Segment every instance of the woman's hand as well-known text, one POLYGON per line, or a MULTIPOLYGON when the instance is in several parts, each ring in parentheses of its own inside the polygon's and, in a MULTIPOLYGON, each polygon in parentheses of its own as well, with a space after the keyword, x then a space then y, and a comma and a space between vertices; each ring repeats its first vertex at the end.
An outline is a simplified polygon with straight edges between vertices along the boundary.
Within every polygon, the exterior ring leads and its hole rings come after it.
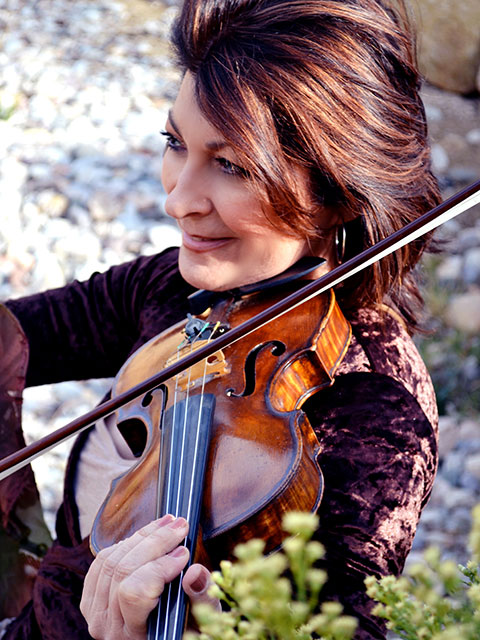
MULTIPOLYGON (((167 515, 142 528, 129 538, 101 551, 95 559, 86 575, 80 609, 87 621, 90 635, 97 640, 145 640, 147 631, 147 617, 156 605, 165 586, 181 573, 189 558, 189 551, 183 546, 178 546, 188 533, 188 524, 185 519, 167 515)), ((211 602, 214 606, 219 604, 206 594, 211 580, 208 570, 200 564, 194 564, 186 571, 182 583, 184 590, 193 602, 211 602)))

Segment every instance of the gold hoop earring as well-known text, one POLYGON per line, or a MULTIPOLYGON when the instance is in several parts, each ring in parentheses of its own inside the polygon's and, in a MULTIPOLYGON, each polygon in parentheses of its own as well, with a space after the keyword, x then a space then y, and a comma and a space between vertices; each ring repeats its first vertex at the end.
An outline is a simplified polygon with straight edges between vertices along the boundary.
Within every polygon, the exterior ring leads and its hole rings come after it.
POLYGON ((346 231, 344 222, 336 227, 335 236, 335 246, 336 256, 338 264, 342 264, 345 256, 346 236, 346 231))

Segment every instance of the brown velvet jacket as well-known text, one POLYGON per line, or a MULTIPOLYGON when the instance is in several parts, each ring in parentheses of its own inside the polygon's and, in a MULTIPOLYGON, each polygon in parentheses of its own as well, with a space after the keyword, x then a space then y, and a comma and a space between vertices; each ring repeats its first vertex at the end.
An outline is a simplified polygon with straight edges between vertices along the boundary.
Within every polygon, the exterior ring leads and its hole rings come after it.
MULTIPOLYGON (((332 387, 310 398, 304 407, 321 445, 319 460, 324 474, 325 491, 320 510, 319 537, 327 549, 326 566, 330 578, 324 592, 325 598, 341 600, 346 611, 360 619, 356 640, 384 639, 384 624, 370 614, 372 604, 364 592, 363 579, 368 575, 400 574, 412 542, 419 515, 430 494, 437 464, 437 418, 435 398, 428 374, 409 336, 393 317, 365 309, 352 316, 353 338, 332 387)), ((26 385, 36 385, 66 380, 112 377, 131 353, 153 336, 186 316, 191 288, 183 281, 176 266, 177 249, 156 256, 144 257, 93 276, 89 281, 6 303, 22 325, 30 347, 26 385)), ((7 629, 5 640, 80 640, 91 638, 78 608, 84 576, 92 559, 86 540, 81 540, 74 494, 76 464, 88 432, 78 438, 72 450, 66 474, 64 502, 57 517, 57 539, 42 562, 33 588, 33 598, 7 629)), ((8 528, 18 497, 35 491, 30 473, 24 471, 14 483, 0 483, 0 505, 4 527, 8 528)), ((17 447, 22 435, 11 426, 2 430, 1 454, 17 447)))

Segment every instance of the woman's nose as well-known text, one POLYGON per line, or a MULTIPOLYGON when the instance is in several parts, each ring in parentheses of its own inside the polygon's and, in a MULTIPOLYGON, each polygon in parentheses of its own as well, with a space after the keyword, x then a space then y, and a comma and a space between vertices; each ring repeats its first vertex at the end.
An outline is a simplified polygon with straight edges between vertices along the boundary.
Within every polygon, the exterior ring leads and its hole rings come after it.
POLYGON ((200 172, 191 171, 186 165, 175 175, 171 175, 169 180, 164 182, 167 193, 167 197, 165 201, 165 210, 168 215, 176 219, 180 219, 191 214, 208 214, 212 209, 212 203, 209 196, 206 182, 202 177, 200 172))

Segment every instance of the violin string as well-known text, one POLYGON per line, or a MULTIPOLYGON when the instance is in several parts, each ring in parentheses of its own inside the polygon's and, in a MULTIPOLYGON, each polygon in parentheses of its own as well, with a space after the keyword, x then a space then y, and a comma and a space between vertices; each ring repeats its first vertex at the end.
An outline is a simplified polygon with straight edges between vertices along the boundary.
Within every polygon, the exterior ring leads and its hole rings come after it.
MULTIPOLYGON (((197 464, 197 457, 199 442, 201 419, 202 414, 206 379, 208 359, 204 359, 204 366, 202 378, 202 386, 199 394, 200 400, 195 438, 194 452, 192 469, 190 475, 190 488, 188 494, 188 504, 186 516, 188 522, 191 516, 192 503, 193 480, 197 464)), ((207 340, 207 345, 211 340, 220 322, 217 322, 207 340)), ((185 439, 186 424, 185 420, 184 431, 184 437, 185 439)), ((182 448, 182 459, 184 452, 182 448)))
MULTIPOLYGON (((159 488, 161 469, 162 471, 164 463, 165 435, 165 429, 162 429, 160 445, 159 460, 158 466, 157 487, 157 497, 156 518, 160 517, 160 488, 159 488)), ((158 640, 159 635, 160 619, 160 606, 157 606, 156 612, 155 631, 155 636, 154 640, 158 640)), ((151 637, 149 631, 149 638, 151 637)))
MULTIPOLYGON (((175 516, 179 517, 180 504, 180 500, 182 493, 181 488, 181 484, 183 477, 183 470, 185 454, 188 415, 190 396, 191 378, 193 367, 190 367, 188 374, 184 416, 182 434, 182 440, 180 460, 180 468, 178 474, 180 481, 178 484, 177 493, 177 503, 175 509, 175 516)), ((207 321, 202 328, 192 341, 190 347, 190 352, 192 352, 195 344, 200 338, 209 323, 207 321)), ((205 376, 206 366, 205 364, 203 377, 205 376)), ((203 382, 201 395, 203 394, 204 384, 203 382)), ((201 401, 203 404, 203 396, 201 401)))
MULTIPOLYGON (((179 376, 176 375, 175 384, 170 455, 167 489, 167 504, 166 513, 169 513, 171 506, 175 500, 171 490, 173 470, 173 460, 174 440, 177 433, 177 425, 176 409, 179 392, 179 376)), ((180 466, 178 477, 176 503, 173 515, 179 516, 184 456, 187 426, 188 407, 190 396, 190 390, 191 376, 193 367, 190 367, 188 376, 185 403, 185 407, 182 434, 182 440, 180 462, 180 466)), ((179 620, 180 608, 180 598, 177 597, 175 608, 175 616, 173 626, 173 637, 176 638, 179 620)), ((193 350, 195 344, 209 324, 206 321, 201 330, 190 343, 190 354, 193 350)), ((170 604, 172 593, 172 585, 170 582, 167 589, 167 600, 166 611, 170 611, 170 604)), ((157 609, 157 617, 155 639, 159 638, 161 622, 159 618, 160 616, 160 608, 157 609)), ((163 627, 163 638, 167 637, 169 620, 169 616, 166 614, 163 627)), ((202 388, 201 408, 203 404, 203 398, 206 370, 206 359, 205 361, 202 388)), ((177 362, 180 358, 180 350, 184 345, 183 341, 177 348, 177 362)), ((197 433, 196 442, 198 442, 199 420, 197 426, 197 433)), ((183 570, 179 577, 180 584, 183 577, 183 570)), ((183 546, 187 546, 186 538, 183 546)), ((192 498, 189 495, 189 504, 192 498)), ((189 516, 190 509, 189 507, 187 516, 189 516)), ((189 484, 192 486, 192 479, 189 484)))
MULTIPOLYGON (((190 396, 190 388, 192 371, 193 367, 190 367, 188 373, 185 402, 184 416, 182 425, 177 426, 174 421, 173 433, 176 436, 178 429, 180 432, 177 437, 181 438, 180 457, 180 466, 178 473, 176 500, 172 499, 172 507, 174 502, 176 502, 173 510, 175 517, 181 515, 180 510, 181 508, 180 501, 182 493, 182 486, 184 470, 185 446, 190 396)), ((180 599, 178 596, 175 605, 175 609, 173 625, 173 637, 176 638, 177 636, 178 621, 180 609, 180 599)), ((167 610, 169 612, 172 589, 171 582, 168 588, 167 610)), ((180 584, 183 577, 183 570, 179 577, 180 584)), ((190 346, 190 353, 193 349, 193 340, 190 346)), ((184 546, 187 544, 185 539, 184 546)))
MULTIPOLYGON (((201 428, 201 421, 203 409, 203 403, 204 399, 208 360, 207 357, 204 361, 204 366, 201 389, 199 394, 200 402, 197 420, 194 449, 193 452, 193 463, 190 475, 190 486, 188 492, 188 504, 186 512, 186 518, 189 523, 191 521, 193 501, 193 491, 195 475, 198 459, 198 453, 201 428)), ((174 627, 175 631, 178 627, 180 611, 179 600, 177 600, 175 614, 174 627)), ((217 322, 215 326, 207 340, 207 344, 211 341, 214 334, 221 322, 217 322)), ((184 575, 184 570, 182 570, 179 577, 180 585, 184 575)), ((183 546, 187 547, 187 539, 185 539, 183 546)), ((185 419, 184 430, 184 437, 186 430, 186 421, 185 419)), ((183 451, 182 449, 182 460, 183 458, 183 451)), ((185 484, 188 483, 186 479, 185 484)))
MULTIPOLYGON (((183 479, 183 469, 187 430, 188 409, 190 397, 191 378, 193 367, 190 367, 188 375, 184 417, 182 433, 182 441, 180 461, 180 469, 178 475, 180 479, 177 490, 177 503, 175 511, 175 516, 179 515, 181 491, 181 483, 183 479)), ((210 323, 205 322, 202 328, 191 342, 190 348, 190 352, 193 352, 194 344, 199 340, 210 323)), ((203 398, 206 370, 206 365, 207 361, 205 360, 201 393, 201 408, 203 404, 203 398)), ((178 387, 178 379, 176 385, 178 387)))
MULTIPOLYGON (((179 374, 175 378, 173 410, 172 422, 173 426, 171 433, 170 453, 168 465, 167 479, 165 513, 163 515, 170 513, 172 511, 171 507, 172 489, 171 491, 173 469, 172 458, 174 447, 173 445, 176 432, 175 426, 176 422, 177 405, 179 384, 179 374)), ((161 629, 161 621, 160 619, 161 611, 158 606, 155 627, 155 640, 159 640, 161 629)), ((165 446, 165 429, 162 429, 161 446, 160 452, 159 469, 162 470, 163 454, 165 446)), ((169 583, 166 596, 167 600, 166 610, 169 611, 172 587, 169 583)), ((169 619, 166 615, 163 624, 163 638, 167 637, 169 619)), ((180 359, 180 350, 182 343, 177 348, 177 363, 180 359)), ((158 477, 158 484, 160 481, 160 477, 158 477)), ((159 488, 157 493, 160 494, 159 488)), ((158 513, 157 516, 161 515, 158 513)))
MULTIPOLYGON (((160 484, 162 473, 164 466, 165 440, 165 428, 162 424, 160 443, 157 478, 157 487, 156 510, 155 517, 159 518, 161 514, 161 499, 160 484)), ((161 610, 160 606, 157 606, 154 633, 154 640, 158 640, 160 629, 160 618, 161 610)), ((148 638, 151 638, 152 627, 150 626, 148 633, 148 638)), ((163 411, 165 411, 165 400, 164 405, 163 411)), ((168 513, 168 507, 165 511, 168 513)), ((167 493, 167 501, 168 499, 168 491, 167 493)), ((178 361, 178 354, 177 359, 178 361)))
MULTIPOLYGON (((188 520, 191 516, 193 492, 193 481, 198 460, 198 452, 201 420, 201 416, 203 409, 203 405, 207 370, 208 358, 205 358, 204 363, 204 369, 202 379, 202 385, 200 395, 200 408, 198 414, 196 438, 195 443, 192 473, 190 477, 190 487, 188 497, 188 509, 187 507, 188 520)), ((216 330, 221 322, 217 322, 212 331, 207 341, 208 344, 212 340, 216 330)))
MULTIPOLYGON (((180 467, 178 473, 179 481, 177 487, 177 491, 175 511, 175 515, 177 518, 180 514, 180 500, 182 492, 181 489, 181 485, 183 478, 186 434, 190 397, 190 388, 192 371, 193 367, 190 367, 188 374, 187 385, 183 423, 181 434, 182 442, 181 440, 180 459, 180 467)), ((193 343, 191 349, 192 351, 193 343)))
MULTIPOLYGON (((199 408, 198 412, 193 455, 193 464, 191 470, 186 469, 185 476, 182 471, 178 474, 186 486, 188 482, 188 473, 189 471, 190 485, 188 492, 188 504, 185 516, 189 523, 191 520, 193 486, 198 458, 198 452, 202 413, 207 369, 207 359, 205 359, 203 372, 201 389, 199 394, 200 400, 199 408)), ((187 410, 186 408, 183 429, 183 434, 181 458, 181 465, 183 465, 187 427, 187 410)), ((174 629, 174 637, 176 637, 176 632, 180 623, 179 617, 180 615, 180 599, 177 599, 175 608, 174 629)), ((187 402, 190 394, 191 368, 188 379, 187 396, 187 402)), ((181 495, 185 495, 179 483, 178 488, 177 502, 181 495)), ((207 344, 211 339, 217 327, 220 323, 217 323, 207 340, 207 344)), ((184 573, 183 569, 179 576, 180 585, 183 579, 184 573)), ((182 546, 187 547, 188 543, 186 538, 182 546)))

